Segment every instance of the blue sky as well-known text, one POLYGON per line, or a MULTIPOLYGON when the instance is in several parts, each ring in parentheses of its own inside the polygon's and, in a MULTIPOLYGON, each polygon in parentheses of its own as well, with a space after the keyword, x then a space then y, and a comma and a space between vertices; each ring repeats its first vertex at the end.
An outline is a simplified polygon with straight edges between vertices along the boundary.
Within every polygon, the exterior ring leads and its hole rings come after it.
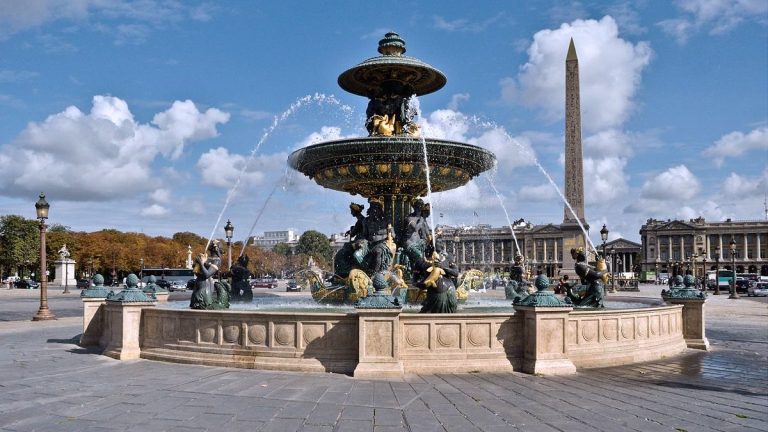
POLYGON ((496 152, 499 169, 477 178, 463 188, 431 196, 437 223, 506 225, 506 219, 490 183, 495 184, 512 219, 523 218, 537 224, 563 221, 563 204, 534 163, 536 159, 562 188, 564 59, 572 36, 580 59, 585 178, 586 214, 594 240, 604 222, 615 237, 637 240, 639 227, 649 218, 765 219, 764 199, 768 184, 768 4, 763 0, 684 0, 669 2, 473 2, 396 2, 375 8, 364 2, 215 2, 140 0, 6 0, 0 4, 0 210, 32 218, 38 192, 45 191, 51 206, 50 222, 85 231, 112 228, 164 236, 181 230, 222 237, 224 221, 231 219, 240 240, 251 230, 317 229, 328 234, 345 231, 352 222, 346 209, 349 201, 362 199, 322 189, 285 166, 289 152, 320 140, 364 135, 363 118, 367 100, 341 91, 335 80, 342 71, 376 54, 377 41, 388 31, 396 31, 407 41, 407 53, 439 68, 449 79, 443 90, 420 98, 422 128, 427 135, 475 143, 496 152))

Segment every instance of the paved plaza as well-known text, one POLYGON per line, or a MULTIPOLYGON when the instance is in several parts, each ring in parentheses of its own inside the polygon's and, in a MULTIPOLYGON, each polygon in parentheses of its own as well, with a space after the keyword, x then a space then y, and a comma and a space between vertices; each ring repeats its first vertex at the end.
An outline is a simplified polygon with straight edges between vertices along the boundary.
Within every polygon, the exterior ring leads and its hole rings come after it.
MULTIPOLYGON (((38 291, 0 289, 0 431, 356 431, 666 431, 768 431, 768 298, 729 300, 726 295, 710 296, 707 302, 707 334, 713 350, 707 353, 689 350, 679 356, 661 361, 602 369, 580 369, 576 375, 561 377, 531 376, 523 373, 410 375, 403 380, 389 381, 357 380, 345 375, 260 371, 162 363, 145 360, 117 361, 76 345, 82 328, 82 308, 77 291, 65 295, 57 288, 51 289, 50 305, 58 321, 30 322, 39 304, 38 291)), ((661 287, 645 284, 639 293, 622 293, 610 296, 658 296, 661 287)), ((502 290, 484 294, 503 297, 502 290)), ((181 299, 189 294, 173 294, 181 299)))

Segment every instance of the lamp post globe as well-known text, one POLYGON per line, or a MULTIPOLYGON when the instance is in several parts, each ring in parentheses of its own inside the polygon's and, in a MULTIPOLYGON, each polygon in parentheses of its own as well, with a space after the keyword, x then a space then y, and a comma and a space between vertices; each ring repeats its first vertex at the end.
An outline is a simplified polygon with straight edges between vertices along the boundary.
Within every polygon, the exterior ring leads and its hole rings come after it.
POLYGON ((736 281, 736 268, 735 264, 736 246, 736 242, 733 236, 729 244, 730 248, 730 252, 732 261, 732 283, 731 292, 728 298, 731 299, 739 299, 740 297, 737 292, 736 281))
POLYGON ((230 269, 232 264, 232 259, 231 240, 233 236, 234 227, 229 219, 228 220, 224 227, 226 239, 227 239, 228 251, 228 269, 230 269))
POLYGON ((49 205, 45 198, 45 194, 41 192, 38 200, 35 205, 37 219, 39 220, 40 240, 40 304, 39 309, 32 321, 52 320, 57 318, 55 316, 48 307, 47 291, 46 254, 46 226, 45 221, 48 217, 49 205))

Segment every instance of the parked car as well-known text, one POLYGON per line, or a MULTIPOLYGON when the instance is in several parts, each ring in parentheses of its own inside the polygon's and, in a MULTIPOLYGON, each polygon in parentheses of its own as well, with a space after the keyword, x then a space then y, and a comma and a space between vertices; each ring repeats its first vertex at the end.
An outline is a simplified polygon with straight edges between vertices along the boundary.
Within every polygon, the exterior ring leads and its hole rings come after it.
POLYGON ((170 285, 167 289, 172 292, 175 291, 185 291, 188 289, 186 283, 182 281, 178 280, 172 280, 171 282, 170 280, 170 285))
POLYGON ((160 279, 155 282, 156 285, 166 290, 171 291, 171 282, 167 280, 163 279, 160 279))
POLYGON ((292 279, 287 282, 286 291, 289 292, 296 292, 301 291, 301 286, 296 282, 297 281, 292 279))
POLYGON ((79 289, 85 289, 89 288, 91 284, 89 279, 81 279, 76 281, 76 287, 79 289))
POLYGON ((768 296, 768 282, 758 282, 751 285, 747 290, 747 294, 749 297, 754 296, 768 296))
POLYGON ((251 282, 251 288, 267 288, 271 289, 276 288, 278 284, 276 279, 268 278, 264 278, 260 279, 256 279, 251 282))
POLYGON ((21 279, 15 282, 15 287, 19 289, 36 289, 40 286, 39 285, 38 283, 30 279, 21 279))

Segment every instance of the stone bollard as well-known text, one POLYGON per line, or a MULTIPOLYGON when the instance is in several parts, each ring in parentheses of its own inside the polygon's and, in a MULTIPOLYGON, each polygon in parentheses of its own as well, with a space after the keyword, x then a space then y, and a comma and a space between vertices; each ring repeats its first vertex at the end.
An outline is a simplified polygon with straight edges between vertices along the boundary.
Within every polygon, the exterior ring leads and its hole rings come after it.
POLYGON ((140 337, 141 315, 143 308, 155 306, 156 300, 147 296, 137 287, 138 277, 131 273, 126 280, 127 288, 116 294, 112 292, 107 296, 104 308, 104 336, 99 343, 105 346, 104 355, 121 360, 136 359, 140 357, 140 337))
POLYGON ((662 297, 667 303, 675 305, 683 305, 682 315, 683 325, 683 335, 688 348, 709 351, 710 345, 705 334, 705 309, 706 293, 695 288, 695 279, 690 275, 686 275, 684 279, 677 275, 674 286, 669 290, 662 290, 662 297))
POLYGON ((81 291, 81 299, 83 303, 83 331, 79 343, 82 346, 93 346, 98 345, 103 332, 103 306, 110 291, 104 285, 104 279, 102 275, 96 274, 92 279, 93 285, 81 291))
POLYGON ((548 291, 549 282, 546 276, 540 275, 536 278, 535 285, 538 290, 514 305, 515 310, 523 314, 523 339, 525 343, 523 350, 523 372, 539 375, 561 375, 572 374, 576 372, 575 366, 568 357, 566 334, 569 313, 573 310, 573 306, 560 300, 552 291, 548 291))

